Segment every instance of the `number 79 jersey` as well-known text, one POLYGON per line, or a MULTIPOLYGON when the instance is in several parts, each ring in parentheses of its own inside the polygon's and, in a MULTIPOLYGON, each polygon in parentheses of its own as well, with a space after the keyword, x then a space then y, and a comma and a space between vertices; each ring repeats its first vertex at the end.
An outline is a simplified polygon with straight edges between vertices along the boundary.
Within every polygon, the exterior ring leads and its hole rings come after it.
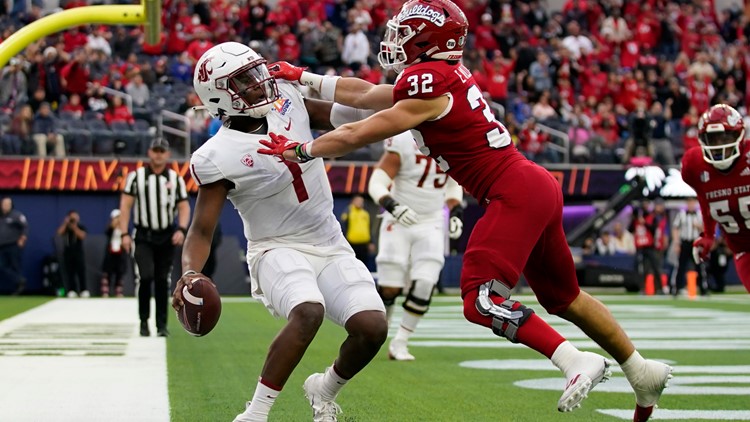
POLYGON ((507 129, 495 119, 494 114, 468 69, 462 65, 439 60, 419 63, 409 66, 398 76, 393 89, 393 103, 407 99, 428 99, 446 95, 450 101, 445 111, 436 119, 423 122, 411 131, 422 153, 436 160, 442 170, 446 172, 478 200, 484 199, 492 185, 498 182, 500 174, 514 162, 525 159, 514 147, 507 129))
MULTIPOLYGON (((694 147, 686 152, 682 160, 682 179, 696 191, 704 221, 713 220, 719 224, 729 247, 734 253, 745 252, 750 252, 750 153, 746 153, 740 156, 735 164, 726 172, 720 171, 703 160, 701 147, 694 147)), ((707 223, 705 227, 714 227, 707 223)))
POLYGON ((448 177, 437 165, 433 159, 421 153, 409 132, 405 132, 385 140, 385 150, 399 155, 401 164, 398 172, 394 178, 390 192, 392 197, 398 202, 408 206, 420 215, 420 220, 432 218, 441 219, 443 215, 443 209, 445 202, 446 185, 448 177))

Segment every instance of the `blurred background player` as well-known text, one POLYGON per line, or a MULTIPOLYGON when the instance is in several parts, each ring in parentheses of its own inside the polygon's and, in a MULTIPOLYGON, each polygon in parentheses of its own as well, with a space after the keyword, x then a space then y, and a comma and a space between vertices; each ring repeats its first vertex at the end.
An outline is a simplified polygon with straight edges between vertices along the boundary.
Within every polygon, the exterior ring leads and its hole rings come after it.
POLYGON ((445 225, 444 206, 449 206, 451 217, 449 234, 451 239, 457 239, 462 233, 462 188, 438 167, 433 159, 420 153, 409 131, 385 140, 385 150, 369 181, 368 191, 373 200, 386 210, 379 230, 379 250, 376 258, 378 279, 378 291, 386 307, 386 316, 390 319, 396 298, 405 293, 404 311, 398 331, 389 345, 389 358, 396 360, 415 360, 406 347, 409 338, 428 309, 445 260, 445 225))
POLYGON ((123 280, 126 272, 127 256, 123 251, 122 246, 122 233, 120 230, 120 209, 113 209, 110 214, 110 220, 105 233, 107 239, 104 258, 102 265, 101 293, 102 297, 109 297, 111 289, 114 285, 115 296, 119 298, 124 296, 123 289, 123 280))
POLYGON ((541 167, 525 159, 514 147, 507 128, 496 120, 469 70, 460 63, 468 30, 468 23, 462 11, 449 0, 412 0, 405 3, 398 14, 389 21, 379 55, 380 64, 399 73, 395 85, 375 85, 357 78, 323 77, 281 62, 270 67, 278 78, 300 82, 321 92, 323 97, 349 106, 381 110, 364 120, 342 126, 310 142, 299 143, 281 134, 269 133, 271 141, 263 141, 268 149, 258 151, 296 162, 306 162, 318 157, 335 157, 410 129, 421 151, 435 159, 438 164, 487 209, 473 230, 464 255, 461 282, 464 315, 469 321, 492 329, 494 333, 525 345, 546 356, 563 372, 567 381, 557 407, 562 412, 574 410, 595 386, 609 376, 609 361, 592 352, 581 352, 526 306, 509 298, 522 272, 545 310, 574 323, 617 360, 636 395, 635 421, 647 421, 671 376, 671 366, 642 357, 607 308, 600 302, 579 288, 573 260, 562 225, 562 194, 558 181, 541 167))
POLYGON ((173 308, 180 310, 180 291, 203 269, 208 256, 214 230, 227 198, 231 201, 242 219, 248 244, 247 256, 253 297, 262 302, 273 315, 285 318, 287 322, 270 345, 254 394, 245 411, 235 418, 236 422, 265 421, 277 397, 317 333, 326 316, 348 332, 335 361, 325 372, 310 375, 302 385, 313 410, 315 421, 335 421, 340 410, 334 399, 345 384, 371 361, 387 338, 385 311, 369 271, 354 255, 333 212, 333 199, 324 164, 320 160, 302 165, 279 160, 257 152, 261 140, 272 130, 303 139, 312 140, 311 127, 330 130, 337 115, 328 102, 305 99, 293 85, 286 83, 277 85, 266 69, 266 61, 248 46, 228 41, 209 50, 198 61, 194 78, 195 90, 212 115, 225 117, 225 123, 215 136, 192 155, 190 169, 199 187, 194 217, 182 252, 183 275, 174 290, 173 308))
POLYGON ((750 189, 734 189, 738 187, 747 188, 747 178, 750 173, 750 164, 748 159, 740 159, 748 153, 743 118, 739 112, 726 104, 717 104, 708 109, 700 118, 698 128, 700 148, 692 148, 685 153, 682 162, 682 179, 696 191, 703 221, 703 233, 693 242, 693 253, 696 261, 706 261, 715 247, 715 237, 717 222, 723 234, 728 248, 733 252, 737 274, 745 287, 750 293, 750 258, 746 252, 750 252, 750 216, 747 211, 750 200, 750 189))

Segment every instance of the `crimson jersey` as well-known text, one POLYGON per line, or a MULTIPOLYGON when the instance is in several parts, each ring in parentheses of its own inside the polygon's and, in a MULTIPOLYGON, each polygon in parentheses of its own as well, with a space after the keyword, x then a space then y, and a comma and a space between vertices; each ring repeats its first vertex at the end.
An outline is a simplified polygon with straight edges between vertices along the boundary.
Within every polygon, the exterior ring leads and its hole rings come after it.
POLYGON ((707 232, 712 232, 715 228, 715 222, 719 224, 729 247, 734 253, 745 252, 750 252, 750 152, 746 152, 738 158, 736 163, 726 172, 720 171, 703 159, 701 147, 694 147, 686 152, 682 161, 682 179, 696 191, 704 220, 704 226, 707 232))
POLYGON ((450 100, 449 106, 437 119, 423 122, 411 131, 422 153, 435 159, 438 165, 477 199, 485 198, 490 188, 504 169, 513 162, 525 159, 514 147, 507 129, 496 119, 469 70, 461 64, 450 64, 444 61, 429 61, 408 66, 397 78, 393 91, 394 103, 404 99, 414 98, 427 99, 447 95, 450 100))

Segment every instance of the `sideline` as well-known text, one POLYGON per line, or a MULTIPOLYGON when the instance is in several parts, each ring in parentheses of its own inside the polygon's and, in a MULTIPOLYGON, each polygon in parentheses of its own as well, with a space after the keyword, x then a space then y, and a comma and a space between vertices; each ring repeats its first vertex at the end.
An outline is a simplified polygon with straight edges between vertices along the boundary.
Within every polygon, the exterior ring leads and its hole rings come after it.
POLYGON ((28 422, 37 421, 81 422, 120 421, 170 422, 165 339, 153 337, 154 322, 150 321, 152 337, 143 338, 138 335, 137 301, 133 298, 117 299, 57 299, 0 322, 0 421, 28 422))

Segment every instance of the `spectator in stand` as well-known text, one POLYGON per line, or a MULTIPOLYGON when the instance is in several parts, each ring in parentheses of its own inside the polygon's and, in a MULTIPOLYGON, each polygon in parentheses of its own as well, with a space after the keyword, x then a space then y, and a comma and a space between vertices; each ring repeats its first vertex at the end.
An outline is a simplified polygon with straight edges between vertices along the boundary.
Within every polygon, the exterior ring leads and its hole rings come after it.
POLYGON ((200 107, 202 104, 197 94, 190 92, 186 101, 187 105, 187 109, 185 112, 185 117, 189 119, 190 123, 191 139, 190 137, 192 151, 194 151, 209 139, 208 130, 208 126, 211 120, 211 116, 207 109, 200 107))
POLYGON ((557 162, 555 153, 547 148, 549 140, 549 136, 546 132, 542 132, 534 118, 530 118, 525 123, 519 137, 519 143, 518 148, 524 156, 533 161, 542 162, 557 162))
POLYGON ((87 101, 88 109, 95 112, 99 113, 103 118, 103 114, 109 105, 104 89, 98 81, 94 81, 89 87, 87 91, 87 101))
POLYGON ((323 30, 318 45, 318 59, 321 66, 338 68, 341 64, 341 52, 343 48, 343 40, 340 29, 334 26, 330 21, 323 22, 323 30))
POLYGON ((299 64, 316 70, 319 63, 317 57, 317 51, 321 36, 320 25, 316 22, 305 18, 298 23, 299 51, 299 64))
POLYGON ((575 61, 587 55, 593 51, 593 45, 590 39, 580 33, 580 24, 576 21, 570 21, 566 26, 568 35, 561 42, 562 47, 568 50, 575 61))
POLYGON ((106 25, 100 25, 91 30, 87 38, 86 49, 90 51, 101 51, 105 56, 110 57, 112 54, 112 50, 109 41, 112 37, 112 33, 106 25))
POLYGON ((74 59, 62 68, 60 75, 60 80, 63 91, 66 95, 77 94, 81 96, 85 95, 90 80, 87 57, 86 51, 82 48, 75 51, 73 55, 74 59))
POLYGON ((603 230, 600 235, 596 240, 596 254, 602 256, 614 256, 617 252, 617 246, 614 238, 609 230, 603 230))
POLYGON ((207 27, 203 25, 198 25, 194 31, 194 39, 188 44, 187 49, 188 54, 191 60, 192 64, 196 63, 199 58, 215 44, 209 40, 210 33, 207 27))
POLYGON ((489 54, 499 49, 499 45, 495 37, 495 28, 493 22, 492 14, 486 13, 481 16, 481 23, 474 31, 474 46, 480 53, 484 57, 489 57, 489 54))
POLYGON ((645 161, 638 162, 652 163, 654 155, 654 149, 651 141, 654 123, 646 108, 646 104, 639 100, 636 111, 630 115, 629 122, 629 132, 630 136, 625 145, 625 152, 623 159, 623 163, 630 163, 636 157, 642 157, 645 161))
POLYGON ((356 72, 361 64, 366 64, 370 54, 370 43, 364 32, 365 23, 361 21, 356 21, 352 26, 351 32, 345 36, 342 52, 342 61, 356 72))
POLYGON ((621 12, 620 8, 615 6, 611 9, 611 14, 602 21, 600 32, 601 36, 609 43, 616 46, 631 38, 632 34, 625 19, 621 16, 621 12))
POLYGON ((621 222, 618 221, 612 224, 612 235, 615 246, 615 250, 616 254, 634 255, 636 251, 634 236, 630 231, 626 230, 624 226, 621 222))
POLYGON ((150 99, 150 92, 148 86, 144 82, 140 73, 136 73, 125 87, 125 92, 132 97, 132 102, 135 107, 145 107, 148 103, 150 99))
POLYGON ((104 119, 107 125, 111 125, 113 121, 123 121, 134 125, 134 118, 127 106, 123 102, 122 96, 111 96, 109 99, 109 105, 104 113, 104 119))
POLYGON ((558 114, 554 107, 550 103, 550 91, 544 91, 539 98, 538 102, 533 105, 531 109, 531 114, 538 122, 543 123, 549 119, 553 119, 558 117, 558 114))
POLYGON ((290 27, 286 25, 281 25, 276 28, 278 32, 277 37, 278 53, 277 57, 280 60, 296 63, 299 61, 300 53, 300 45, 296 35, 290 31, 290 27))
POLYGON ((28 88, 26 75, 22 69, 23 64, 22 59, 15 57, 10 59, 8 66, 2 69, 2 73, 0 76, 0 108, 6 112, 11 112, 17 107, 27 102, 28 98, 28 88))
POLYGON ((594 152, 598 149, 592 144, 591 133, 590 129, 591 125, 590 119, 583 113, 580 105, 575 105, 573 115, 569 119, 568 139, 569 137, 571 148, 572 160, 577 163, 585 163, 589 162, 594 152))
POLYGON ((683 151, 685 152, 694 147, 699 146, 698 135, 698 125, 700 118, 698 109, 694 106, 690 106, 687 114, 683 118, 681 122, 684 131, 683 140, 683 151))
POLYGON ((62 267, 64 271, 67 294, 68 298, 77 298, 75 297, 87 298, 91 296, 87 286, 86 273, 86 268, 84 254, 83 242, 87 234, 86 228, 80 222, 80 217, 77 211, 70 210, 55 233, 62 238, 63 244, 63 263, 62 267))
POLYGON ((534 91, 541 94, 546 91, 550 91, 553 87, 553 69, 551 66, 551 61, 548 55, 543 50, 539 50, 537 54, 536 59, 531 65, 529 69, 529 76, 532 78, 533 82, 534 91))
POLYGON ((53 117, 49 103, 41 103, 40 109, 34 119, 32 130, 32 138, 38 147, 36 149, 39 156, 45 157, 53 151, 56 157, 64 157, 66 154, 66 150, 63 136, 57 133, 57 126, 56 119, 53 117))
POLYGON ((71 94, 68 100, 65 104, 60 110, 64 112, 69 112, 76 119, 81 119, 85 110, 81 103, 81 99, 80 95, 76 94, 71 94))
POLYGON ((495 50, 492 56, 492 62, 485 59, 482 61, 486 78, 486 90, 493 101, 503 106, 503 108, 507 107, 508 89, 512 72, 513 72, 516 60, 504 58, 500 50, 495 50))
POLYGON ((262 39, 266 34, 267 16, 269 12, 269 9, 264 0, 250 0, 247 8, 248 12, 248 16, 247 19, 249 23, 247 30, 247 38, 255 40, 258 39, 262 39))
POLYGON ((665 114, 662 104, 656 100, 651 106, 649 113, 651 121, 651 129, 652 143, 654 151, 654 155, 657 163, 661 165, 674 165, 675 161, 674 152, 668 134, 668 124, 670 116, 668 110, 665 114))
POLYGON ((3 148, 3 153, 26 154, 32 154, 36 153, 36 145, 32 139, 34 114, 30 105, 23 105, 19 111, 13 115, 8 133, 15 137, 14 144, 7 152, 4 144, 3 148))
POLYGON ((46 101, 52 104, 58 104, 62 93, 60 73, 65 62, 59 58, 58 50, 54 47, 50 46, 44 50, 44 69, 43 69, 45 84, 46 101))
POLYGON ((175 61, 170 68, 169 75, 173 80, 185 84, 189 84, 192 80, 193 72, 191 59, 188 52, 184 51, 178 56, 178 60, 175 61))

